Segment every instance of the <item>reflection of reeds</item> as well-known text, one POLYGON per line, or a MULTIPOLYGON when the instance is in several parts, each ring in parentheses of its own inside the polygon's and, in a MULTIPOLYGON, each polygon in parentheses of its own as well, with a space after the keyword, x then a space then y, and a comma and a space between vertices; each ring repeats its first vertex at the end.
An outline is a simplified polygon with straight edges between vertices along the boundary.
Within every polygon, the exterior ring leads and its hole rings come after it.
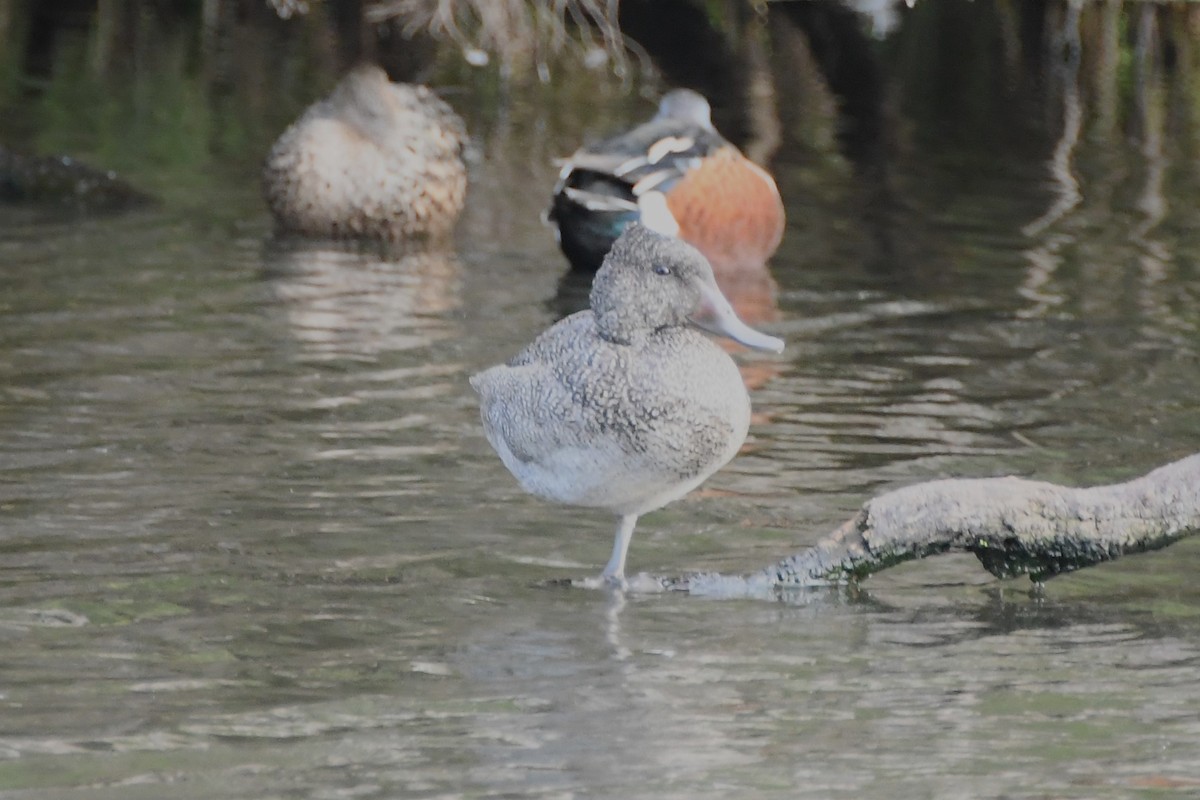
POLYGON ((618 74, 625 72, 625 44, 617 20, 618 0, 433 0, 382 0, 366 6, 366 17, 369 22, 396 21, 409 33, 422 29, 437 38, 452 40, 466 52, 482 57, 486 53, 495 53, 506 66, 532 59, 540 74, 545 74, 548 56, 577 47, 587 56, 602 52, 607 54, 618 74))
POLYGON ((1064 64, 1049 62, 1050 75, 1062 79, 1045 83, 1058 91, 1049 97, 1061 106, 1062 133, 1049 165, 1058 197, 1044 215, 1022 229, 1033 240, 1025 254, 1030 264, 1018 292, 1032 304, 1018 314, 1038 318, 1053 311, 1094 320, 1126 316, 1130 299, 1136 301, 1146 322, 1169 330, 1189 325, 1168 279, 1179 267, 1187 242, 1178 238, 1170 223, 1173 212, 1187 216, 1190 206, 1169 190, 1172 174, 1178 174, 1178 149, 1171 140, 1171 98, 1175 92, 1186 91, 1192 59, 1186 46, 1187 36, 1174 27, 1186 20, 1179 9, 1165 9, 1154 3, 1123 3, 1111 0, 1098 6, 1066 5, 1052 37, 1069 55, 1064 64))
POLYGON ((1081 189, 1072 169, 1072 162, 1082 128, 1083 110, 1079 92, 1079 67, 1082 48, 1079 23, 1081 3, 1073 2, 1068 5, 1065 21, 1059 35, 1067 56, 1059 71, 1062 88, 1063 128, 1049 164, 1056 199, 1042 216, 1022 227, 1022 232, 1027 236, 1036 236, 1076 208, 1082 201, 1081 189))

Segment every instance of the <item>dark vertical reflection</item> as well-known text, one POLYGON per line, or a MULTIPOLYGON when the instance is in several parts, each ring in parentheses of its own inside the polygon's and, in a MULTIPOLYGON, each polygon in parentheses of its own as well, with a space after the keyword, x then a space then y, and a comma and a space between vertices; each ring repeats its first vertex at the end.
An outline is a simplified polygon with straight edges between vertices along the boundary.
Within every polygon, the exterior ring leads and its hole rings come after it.
POLYGON ((802 33, 820 74, 838 100, 837 138, 844 153, 868 175, 882 180, 886 169, 888 130, 886 84, 884 69, 876 44, 869 39, 862 18, 851 10, 833 3, 781 3, 772 7, 772 22, 793 27, 802 33))
MULTIPOLYGON (((745 100, 747 92, 747 69, 744 56, 735 46, 735 40, 715 27, 705 8, 689 0, 626 0, 620 4, 620 24, 623 32, 642 47, 670 84, 691 87, 708 97, 714 106, 714 122, 727 138, 742 147, 750 135, 750 125, 745 115, 745 100)), ((749 11, 740 4, 728 4, 727 30, 736 31, 748 22, 749 11)))
MULTIPOLYGON (((803 48, 810 58, 817 74, 836 100, 836 121, 832 127, 839 149, 854 164, 861 200, 861 230, 872 246, 868 264, 881 271, 894 271, 923 256, 905 255, 895 233, 896 224, 904 214, 903 204, 896 194, 891 173, 891 163, 895 155, 895 120, 888 96, 888 86, 877 45, 868 38, 863 20, 848 8, 829 3, 784 3, 773 8, 772 19, 778 26, 776 41, 784 42, 786 34, 802 37, 804 43, 792 42, 792 49, 803 48)), ((795 114, 811 113, 811 109, 801 107, 795 114)), ((782 72, 796 81, 797 72, 782 72)))

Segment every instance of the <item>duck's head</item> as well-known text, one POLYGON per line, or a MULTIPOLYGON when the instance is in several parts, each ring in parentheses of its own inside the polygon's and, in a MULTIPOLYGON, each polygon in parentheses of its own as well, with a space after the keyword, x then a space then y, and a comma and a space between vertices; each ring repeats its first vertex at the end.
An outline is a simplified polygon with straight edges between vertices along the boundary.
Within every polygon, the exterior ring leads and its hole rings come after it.
POLYGON ((660 100, 654 120, 670 120, 692 124, 708 129, 713 129, 710 104, 704 96, 690 89, 675 89, 664 95, 660 100))
POLYGON ((631 224, 615 242, 594 279, 589 300, 601 334, 612 341, 626 343, 659 329, 692 324, 712 333, 724 336, 752 348, 778 353, 783 350, 784 341, 752 329, 740 320, 717 285, 711 266, 701 253, 683 241, 657 233, 639 224, 631 224))
POLYGON ((460 156, 467 140, 464 124, 453 109, 427 87, 402 83, 393 83, 382 67, 364 62, 348 72, 328 97, 328 102, 335 115, 378 146, 401 155, 410 155, 415 158, 456 158, 460 156))
POLYGON ((391 95, 393 86, 386 73, 380 66, 364 62, 350 70, 335 87, 328 98, 331 105, 342 116, 361 123, 368 120, 387 120, 393 111, 394 101, 391 95))

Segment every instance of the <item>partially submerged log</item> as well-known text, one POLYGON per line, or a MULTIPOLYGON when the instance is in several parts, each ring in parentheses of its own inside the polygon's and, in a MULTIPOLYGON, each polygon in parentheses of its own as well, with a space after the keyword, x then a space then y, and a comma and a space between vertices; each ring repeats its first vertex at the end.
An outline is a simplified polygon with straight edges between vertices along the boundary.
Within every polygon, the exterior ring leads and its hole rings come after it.
POLYGON ((88 213, 104 213, 117 212, 153 203, 153 198, 122 179, 115 172, 96 169, 66 156, 50 157, 24 155, 0 146, 0 203, 25 203, 56 207, 88 213))
POLYGON ((971 552, 988 571, 1002 579, 1027 573, 1034 582, 1126 555, 1161 548, 1200 530, 1200 454, 1195 454, 1125 483, 1079 489, 1017 478, 955 479, 932 481, 890 492, 868 501, 854 517, 810 548, 748 576, 698 574, 661 581, 666 588, 705 594, 760 595, 774 590, 850 583, 898 563, 948 552, 971 552))

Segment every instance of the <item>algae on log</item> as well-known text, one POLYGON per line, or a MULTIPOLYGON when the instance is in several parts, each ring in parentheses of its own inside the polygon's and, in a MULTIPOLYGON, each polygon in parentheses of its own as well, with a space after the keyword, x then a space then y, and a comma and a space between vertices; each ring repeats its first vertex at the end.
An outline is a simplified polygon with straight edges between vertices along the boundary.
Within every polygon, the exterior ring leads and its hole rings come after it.
POLYGON ((971 551, 988 571, 1000 578, 1026 574, 1036 581, 1134 553, 1160 548, 1200 529, 1200 454, 1195 454, 1125 483, 1087 488, 1074 488, 1018 478, 952 479, 928 482, 893 491, 868 501, 854 517, 810 548, 749 576, 698 574, 663 580, 665 588, 715 594, 755 594, 774 589, 846 583, 905 561, 951 551, 971 551))

